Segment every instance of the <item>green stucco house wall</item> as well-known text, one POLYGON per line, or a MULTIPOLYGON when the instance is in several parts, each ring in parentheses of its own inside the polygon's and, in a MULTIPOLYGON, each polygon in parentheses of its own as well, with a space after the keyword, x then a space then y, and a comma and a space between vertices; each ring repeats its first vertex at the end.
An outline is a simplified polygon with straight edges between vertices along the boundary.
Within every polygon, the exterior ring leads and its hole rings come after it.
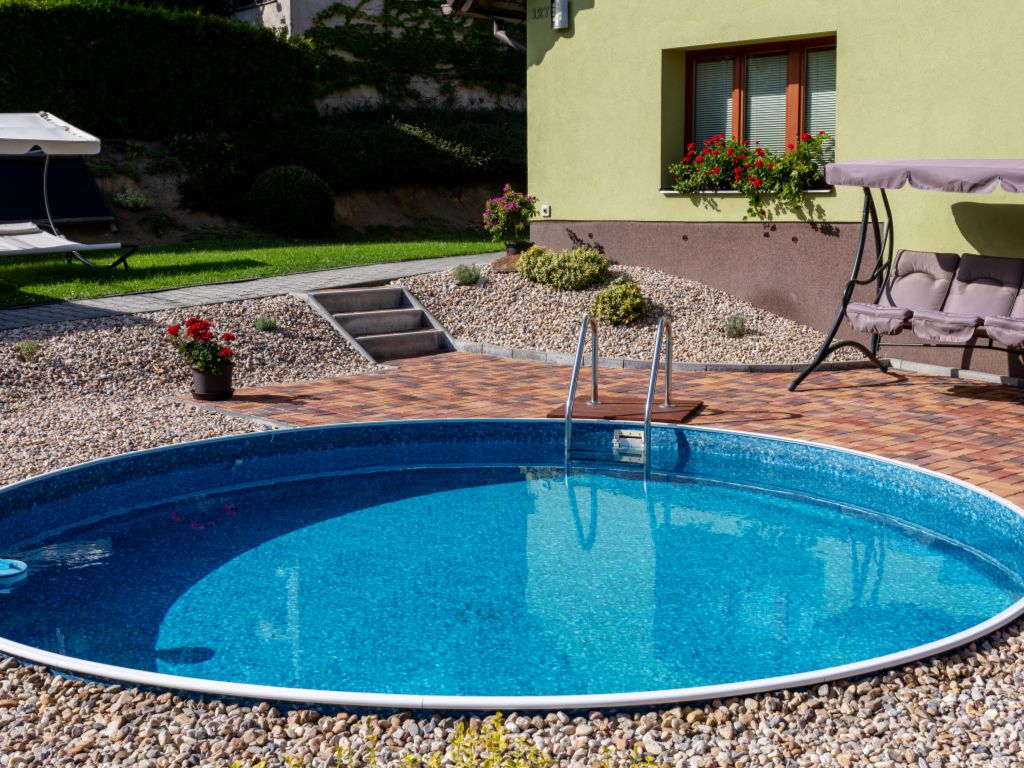
MULTIPOLYGON (((693 133, 693 61, 703 57, 800 48, 801 40, 834 46, 836 160, 880 158, 1024 158, 1024 6, 1014 0, 772 0, 755 4, 698 0, 570 0, 568 29, 552 30, 552 0, 523 0, 527 45, 529 188, 550 213, 533 224, 532 238, 549 246, 567 246, 572 235, 603 244, 611 257, 625 263, 650 265, 723 288, 766 308, 820 328, 829 326, 852 261, 863 195, 856 189, 839 189, 810 197, 818 212, 814 223, 786 214, 767 224, 743 220, 747 201, 736 195, 687 196, 670 193, 667 165, 680 157, 693 133)), ((998 192, 984 197, 904 190, 892 193, 897 247, 1024 257, 1024 197, 998 192)), ((917 352, 919 360, 1021 375, 1021 360, 1001 353, 917 352)))

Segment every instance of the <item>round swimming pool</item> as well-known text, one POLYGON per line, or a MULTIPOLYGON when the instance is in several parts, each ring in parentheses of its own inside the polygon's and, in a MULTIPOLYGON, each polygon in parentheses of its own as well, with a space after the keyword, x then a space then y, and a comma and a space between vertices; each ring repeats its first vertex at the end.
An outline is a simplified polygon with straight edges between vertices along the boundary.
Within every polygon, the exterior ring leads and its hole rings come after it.
MULTIPOLYGON (((948 650, 993 630, 1024 612, 1024 518, 1020 509, 967 484, 902 464, 804 442, 698 428, 655 427, 650 476, 633 465, 564 467, 561 421, 438 421, 357 425, 253 434, 136 453, 41 476, 0 491, 0 555, 28 563, 28 579, 0 594, 0 651, 85 676, 220 695, 349 705, 478 709, 620 706, 735 695, 861 674, 948 650)), ((573 440, 590 450, 611 453, 620 424, 577 422, 573 440)))

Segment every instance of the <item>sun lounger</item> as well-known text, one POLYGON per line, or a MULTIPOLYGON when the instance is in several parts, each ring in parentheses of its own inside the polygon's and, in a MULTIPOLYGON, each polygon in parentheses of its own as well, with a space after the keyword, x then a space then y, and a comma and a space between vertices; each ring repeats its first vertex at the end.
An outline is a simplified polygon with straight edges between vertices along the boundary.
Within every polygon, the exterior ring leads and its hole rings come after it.
POLYGON ((133 244, 111 243, 89 244, 76 242, 46 231, 30 222, 0 224, 0 256, 16 256, 50 254, 64 254, 68 263, 73 257, 91 266, 102 266, 115 267, 121 264, 128 268, 127 259, 136 251, 137 246, 133 244), (82 253, 120 250, 124 251, 109 265, 98 265, 86 258, 82 253))
POLYGON ((42 196, 49 231, 41 229, 33 223, 16 223, 0 225, 0 256, 9 256, 63 253, 68 264, 73 258, 90 266, 115 267, 122 264, 127 269, 127 260, 137 249, 137 245, 121 243, 83 244, 64 238, 53 221, 48 192, 48 174, 51 156, 97 154, 100 150, 100 140, 46 112, 34 113, 0 113, 0 155, 25 156, 42 154, 45 158, 43 173, 42 196), (122 251, 112 264, 97 264, 81 254, 100 251, 122 251))

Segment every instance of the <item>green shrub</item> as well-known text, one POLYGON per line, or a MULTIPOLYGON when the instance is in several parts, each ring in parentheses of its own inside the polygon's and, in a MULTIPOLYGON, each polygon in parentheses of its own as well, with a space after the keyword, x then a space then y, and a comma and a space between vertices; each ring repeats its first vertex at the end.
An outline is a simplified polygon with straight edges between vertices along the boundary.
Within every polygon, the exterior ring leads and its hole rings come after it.
POLYGON ((733 315, 726 319, 723 330, 728 338, 738 338, 746 335, 746 320, 744 316, 740 315, 733 315))
POLYGON ((138 212, 145 210, 151 207, 151 203, 147 196, 135 187, 129 186, 124 188, 119 192, 113 195, 112 200, 114 203, 127 210, 138 212))
POLYGON ((544 283, 543 276, 547 274, 549 264, 557 254, 551 250, 542 246, 532 246, 520 255, 516 264, 516 271, 527 280, 537 283, 544 283))
POLYGON ((38 341, 30 339, 25 339, 18 342, 16 346, 20 359, 27 363, 34 363, 37 358, 40 346, 38 341))
POLYGON ((268 333, 276 331, 278 327, 277 319, 272 316, 266 315, 259 315, 254 322, 254 327, 261 332, 268 333))
POLYGON ((522 254, 517 266, 517 271, 528 280, 563 290, 581 290, 592 287, 606 280, 608 276, 610 263, 607 257, 600 251, 588 245, 584 245, 559 253, 554 253, 548 249, 534 247, 522 254))
POLYGON ((594 297, 590 309, 592 315, 613 325, 624 325, 635 322, 644 316, 648 310, 648 302, 643 295, 639 285, 625 277, 620 277, 612 281, 608 288, 604 289, 594 297))
POLYGON ((314 114, 317 89, 315 65, 311 55, 267 29, 221 17, 100 0, 16 0, 0 3, 0 28, 4 32, 0 50, 0 103, 7 112, 35 111, 42 107, 98 136, 156 140, 186 131, 249 130, 314 114))
POLYGON ((271 168, 259 176, 250 189, 248 200, 249 220, 256 227, 281 235, 299 237, 314 237, 326 234, 331 228, 334 211, 334 196, 329 186, 318 176, 302 166, 288 165, 271 168))
POLYGON ((476 265, 468 264, 460 264, 455 267, 452 272, 455 282, 461 286, 468 286, 475 285, 479 282, 480 276, 480 270, 476 265))

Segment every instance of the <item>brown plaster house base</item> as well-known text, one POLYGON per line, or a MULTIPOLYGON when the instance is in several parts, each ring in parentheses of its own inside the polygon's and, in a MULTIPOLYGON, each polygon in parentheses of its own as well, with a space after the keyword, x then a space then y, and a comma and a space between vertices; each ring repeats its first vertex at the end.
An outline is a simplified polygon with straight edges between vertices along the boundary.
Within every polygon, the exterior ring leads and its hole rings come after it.
MULTIPOLYGON (((710 285, 772 312, 827 332, 835 318, 845 281, 849 279, 856 247, 859 223, 833 223, 818 225, 797 222, 766 225, 758 223, 700 223, 605 221, 540 221, 532 223, 531 239, 538 244, 557 249, 572 247, 574 240, 601 245, 612 259, 623 264, 651 267, 710 285)), ((1024 356, 986 350, 883 348, 884 356, 949 367, 1016 377, 1024 376, 1024 356)), ((854 294, 855 300, 872 301, 875 291, 864 288, 854 294)), ((853 334, 845 322, 839 336, 865 340, 865 336, 853 334)), ((918 340, 906 333, 891 340, 912 343, 918 340)), ((873 264, 864 264, 863 275, 868 274, 873 264)))

